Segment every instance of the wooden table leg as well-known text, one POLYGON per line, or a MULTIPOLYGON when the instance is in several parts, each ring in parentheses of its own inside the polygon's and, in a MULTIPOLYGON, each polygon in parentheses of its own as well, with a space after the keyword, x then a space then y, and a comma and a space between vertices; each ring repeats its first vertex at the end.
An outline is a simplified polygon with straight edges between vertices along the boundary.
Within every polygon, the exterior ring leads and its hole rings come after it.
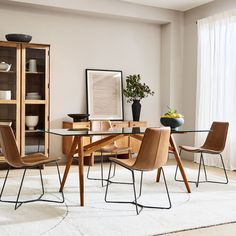
POLYGON ((81 137, 83 136, 79 137, 78 148, 78 159, 79 171, 79 175, 80 191, 80 202, 81 206, 84 206, 84 152, 83 141, 83 137, 81 137))
POLYGON ((67 176, 73 160, 73 157, 75 153, 76 148, 78 144, 78 137, 74 137, 70 150, 67 156, 67 160, 66 167, 64 172, 63 177, 60 188, 60 192, 62 192, 67 178, 67 176))
POLYGON ((171 133, 170 140, 170 145, 171 145, 173 149, 173 153, 175 157, 177 163, 181 173, 184 183, 188 193, 191 193, 190 187, 188 182, 187 179, 183 165, 180 157, 179 154, 175 141, 172 134, 171 133))

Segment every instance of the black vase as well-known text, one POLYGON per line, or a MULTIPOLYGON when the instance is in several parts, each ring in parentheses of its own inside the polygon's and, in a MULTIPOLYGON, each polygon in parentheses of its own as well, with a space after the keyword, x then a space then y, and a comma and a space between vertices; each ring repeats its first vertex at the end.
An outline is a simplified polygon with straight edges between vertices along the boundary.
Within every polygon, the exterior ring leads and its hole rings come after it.
POLYGON ((141 107, 140 100, 133 100, 132 108, 133 120, 134 121, 139 121, 140 117, 141 107))

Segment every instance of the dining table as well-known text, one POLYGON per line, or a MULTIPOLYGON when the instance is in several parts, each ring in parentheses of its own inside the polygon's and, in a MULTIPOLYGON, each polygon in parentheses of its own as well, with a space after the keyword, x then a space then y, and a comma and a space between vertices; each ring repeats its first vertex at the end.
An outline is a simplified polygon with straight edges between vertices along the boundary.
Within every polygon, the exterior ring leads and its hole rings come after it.
MULTIPOLYGON (((63 191, 66 181, 68 175, 71 167, 74 155, 78 153, 78 163, 79 181, 80 203, 81 207, 85 205, 84 196, 84 191, 85 187, 84 182, 84 157, 91 155, 96 151, 107 145, 108 145, 126 136, 142 141, 146 128, 132 127, 134 128, 128 128, 112 129, 105 131, 93 131, 86 129, 61 129, 63 128, 55 129, 39 130, 39 132, 45 132, 53 135, 64 136, 73 136, 73 141, 70 150, 67 156, 66 164, 60 188, 60 191, 63 191), (87 137, 97 136, 103 137, 100 140, 84 145, 84 138, 87 137)), ((176 143, 174 138, 174 134, 181 134, 193 132, 207 132, 210 130, 196 130, 171 130, 170 140, 169 151, 173 153, 181 174, 183 179, 183 182, 188 193, 191 193, 191 191, 187 178, 183 164, 180 157, 176 143)), ((160 170, 158 170, 156 179, 157 183, 160 179, 160 170)))

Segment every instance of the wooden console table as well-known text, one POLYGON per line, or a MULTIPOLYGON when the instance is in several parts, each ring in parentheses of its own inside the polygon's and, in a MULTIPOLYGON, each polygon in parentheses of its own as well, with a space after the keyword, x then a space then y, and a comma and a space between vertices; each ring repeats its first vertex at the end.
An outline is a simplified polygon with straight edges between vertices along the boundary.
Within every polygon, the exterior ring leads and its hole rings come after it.
MULTIPOLYGON (((111 121, 112 129, 123 128, 143 127, 147 127, 147 122, 145 121, 111 121)), ((138 152, 140 147, 140 143, 137 139, 128 137, 129 136, 125 136, 116 141, 117 146, 120 147, 124 147, 128 146, 132 148, 132 151, 136 153, 138 152)), ((63 128, 72 129, 86 129, 90 130, 91 125, 90 121, 84 122, 72 122, 64 121, 63 124, 63 128)), ((62 150, 64 154, 68 155, 70 151, 70 147, 71 147, 73 141, 73 137, 71 136, 63 136, 63 139, 62 150)), ((91 143, 91 136, 89 137, 84 137, 83 140, 83 146, 87 145, 91 143)), ((94 159, 89 156, 85 160, 86 164, 92 166, 94 163, 94 159)), ((77 154, 74 155, 77 156, 77 154)))

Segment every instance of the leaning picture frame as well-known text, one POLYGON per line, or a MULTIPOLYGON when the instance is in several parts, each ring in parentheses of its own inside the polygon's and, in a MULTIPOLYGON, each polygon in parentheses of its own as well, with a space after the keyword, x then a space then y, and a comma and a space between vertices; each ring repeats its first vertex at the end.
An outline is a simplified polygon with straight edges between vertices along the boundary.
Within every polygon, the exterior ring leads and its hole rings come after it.
POLYGON ((86 69, 86 81, 87 103, 87 113, 90 114, 90 120, 124 120, 123 99, 123 84, 122 71, 118 70, 113 70, 91 69, 86 69))

